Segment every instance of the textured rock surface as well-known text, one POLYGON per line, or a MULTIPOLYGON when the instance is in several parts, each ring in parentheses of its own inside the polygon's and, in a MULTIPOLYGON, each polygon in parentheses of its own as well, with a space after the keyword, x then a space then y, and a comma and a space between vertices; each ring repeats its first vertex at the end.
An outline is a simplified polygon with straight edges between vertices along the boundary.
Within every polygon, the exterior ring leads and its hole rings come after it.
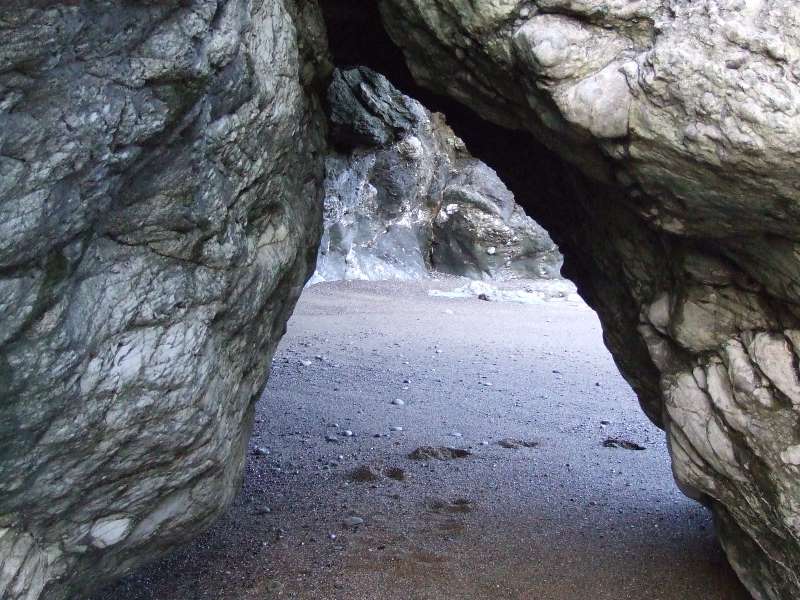
POLYGON ((318 239, 325 128, 322 110, 307 90, 324 64, 324 32, 312 3, 195 0, 155 2, 11 2, 0 17, 0 379, 0 595, 5 600, 58 599, 96 585, 194 535, 212 521, 238 489, 254 400, 263 385, 270 357, 312 265, 318 239))
MULTIPOLYGON (((322 179, 323 123, 307 88, 315 83, 321 29, 312 2, 228 0, 98 3, 47 0, 7 5, 0 19, 0 377, 5 390, 0 415, 0 587, 9 599, 60 598, 158 554, 208 524, 235 491, 253 398, 262 383, 268 358, 309 269, 319 231, 318 184, 322 179)), ((485 0, 380 0, 385 22, 421 83, 470 106, 497 125, 531 134, 529 145, 517 145, 516 199, 553 234, 565 255, 565 268, 603 319, 607 343, 651 418, 667 429, 676 478, 686 493, 713 506, 724 546, 742 578, 758 599, 800 597, 799 285, 800 7, 790 0, 485 0)), ((408 114, 386 128, 372 118, 358 124, 349 143, 387 145, 397 159, 413 157, 420 148, 402 135, 408 114)), ((510 157, 499 138, 480 158, 510 157)), ((379 105, 370 108, 378 121, 388 113, 379 105)), ((350 119, 347 112, 332 120, 336 127, 350 119)))
POLYGON ((464 144, 445 123, 442 115, 428 112, 420 103, 400 93, 384 77, 366 68, 337 71, 328 92, 333 138, 341 151, 327 158, 326 170, 324 231, 314 280, 365 279, 369 280, 427 278, 430 269, 476 278, 503 279, 514 277, 558 277, 562 259, 550 237, 514 201, 514 197, 492 169, 470 156, 464 144))
MULTIPOLYGON (((800 435, 798 429, 800 390, 799 278, 800 142, 800 6, 790 1, 705 0, 701 1, 523 0, 380 0, 387 31, 403 49, 414 76, 423 85, 461 101, 501 126, 531 132, 531 156, 536 155, 534 138, 563 159, 530 165, 529 194, 514 186, 518 201, 551 232, 565 255, 565 269, 603 319, 607 343, 650 416, 668 431, 676 480, 688 494, 710 504, 718 517, 720 537, 736 570, 757 598, 800 598, 800 435), (540 193, 549 188, 554 193, 548 202, 540 193)), ((492 163, 492 150, 479 156, 492 163)))
POLYGON ((474 159, 468 159, 458 164, 458 169, 442 192, 442 204, 434 222, 431 262, 437 270, 478 279, 544 278, 549 279, 559 278, 563 258, 545 230, 526 214, 514 200, 514 196, 500 180, 495 172, 484 163, 474 159))

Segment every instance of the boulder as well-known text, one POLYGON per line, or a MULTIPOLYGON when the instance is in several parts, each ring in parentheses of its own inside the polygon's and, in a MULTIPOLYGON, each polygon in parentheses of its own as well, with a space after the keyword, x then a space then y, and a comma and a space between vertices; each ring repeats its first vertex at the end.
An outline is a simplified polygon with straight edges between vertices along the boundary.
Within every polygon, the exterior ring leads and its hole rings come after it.
MULTIPOLYGON (((605 340, 649 416, 667 431, 676 481, 687 494, 709 505, 717 516, 720 538, 735 569, 757 599, 800 598, 800 309, 800 186, 796 177, 800 163, 800 6, 789 0, 766 2, 707 0, 702 2, 579 0, 495 0, 477 3, 464 0, 379 0, 385 26, 420 84, 465 104, 497 126, 494 144, 484 143, 478 157, 500 170, 527 212, 546 227, 565 255, 564 271, 602 318, 605 340)), ((465 130, 458 129, 470 147, 478 147, 465 130)))
POLYGON ((84 593, 189 539, 211 524, 238 490, 253 413, 275 347, 312 267, 321 228, 321 186, 326 148, 324 112, 313 91, 328 70, 323 22, 314 3, 193 0, 153 2, 10 2, 0 18, 0 384, 0 597, 6 600, 56 600, 84 593))

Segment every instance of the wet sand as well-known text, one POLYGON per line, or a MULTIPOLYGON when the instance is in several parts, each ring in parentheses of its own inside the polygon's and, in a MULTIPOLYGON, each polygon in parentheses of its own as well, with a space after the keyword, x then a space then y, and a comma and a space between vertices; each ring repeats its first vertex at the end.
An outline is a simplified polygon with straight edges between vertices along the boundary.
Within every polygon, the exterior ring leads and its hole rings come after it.
POLYGON ((242 492, 225 516, 208 534, 95 596, 93 600, 436 599, 624 600, 743 600, 750 598, 738 583, 715 540, 709 512, 681 495, 672 480, 664 435, 647 421, 603 345, 597 316, 579 302, 556 301, 527 304, 429 296, 429 287, 450 290, 464 282, 445 280, 432 283, 342 283, 313 285, 303 296, 275 358, 269 384, 257 408, 257 419, 242 492), (466 458, 414 460, 407 455, 420 446, 452 447, 471 451, 466 458), (643 451, 603 445, 609 438, 637 444, 643 451), (366 466, 362 477, 352 478, 353 471, 366 466))

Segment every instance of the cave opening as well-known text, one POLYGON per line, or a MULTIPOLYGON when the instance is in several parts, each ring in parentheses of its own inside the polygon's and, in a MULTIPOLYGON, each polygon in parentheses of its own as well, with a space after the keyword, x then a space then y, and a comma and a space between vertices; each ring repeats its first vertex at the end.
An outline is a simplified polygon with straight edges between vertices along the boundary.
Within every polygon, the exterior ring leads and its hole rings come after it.
MULTIPOLYGON (((417 83, 407 65, 402 50, 394 44, 384 28, 377 2, 364 3, 357 0, 324 0, 321 6, 326 23, 330 50, 336 67, 343 68, 365 66, 387 77, 400 91, 417 100, 430 110, 445 115, 447 122, 465 142, 471 154, 487 162, 511 190, 526 212, 545 227, 558 244, 560 233, 567 234, 559 225, 565 223, 578 223, 583 217, 566 197, 572 189, 574 173, 565 167, 564 161, 534 138, 529 132, 504 128, 485 119, 468 107, 451 98, 435 93, 417 83)), ((579 261, 568 261, 567 268, 580 269, 579 261)), ((567 276, 573 279, 579 278, 567 272, 567 276)))
MULTIPOLYGON (((257 412, 242 492, 221 522, 195 543, 97 596, 97 600, 294 597, 301 598, 585 598, 637 598, 668 589, 673 596, 733 600, 746 598, 714 538, 709 513, 674 489, 663 434, 646 419, 604 345, 597 316, 580 300, 520 302, 453 295, 452 278, 423 282, 333 282, 307 287, 273 363, 271 378, 257 412)), ((574 191, 575 171, 528 133, 495 126, 457 102, 419 87, 382 26, 377 4, 346 0, 322 2, 336 67, 368 66, 431 110, 442 113, 473 154, 493 167, 524 208, 559 241, 588 225, 569 197, 574 191)), ((580 254, 567 255, 565 274, 585 283, 581 293, 591 298, 591 275, 580 254)))
POLYGON ((564 0, 244 0, 86 1, 10 2, 0 28, 0 257, 0 596, 9 600, 80 599, 187 542, 191 545, 121 584, 114 598, 318 596, 563 596, 552 583, 573 584, 572 596, 659 596, 679 580, 686 595, 737 597, 711 534, 710 513, 727 560, 755 599, 800 598, 800 264, 799 127, 797 3, 564 0), (278 346, 303 290, 305 294, 284 346, 278 346), (275 384, 259 403, 273 357, 275 384), (561 259, 572 286, 550 274, 561 259), (672 505, 673 479, 688 498, 672 505), (575 289, 595 316, 570 299, 575 289), (230 508, 213 532, 193 542, 230 508))
MULTIPOLYGON (((604 339, 620 369, 638 396, 643 410, 654 423, 662 425, 660 375, 650 359, 648 350, 635 328, 628 328, 628 323, 637 323, 639 310, 633 298, 612 280, 625 280, 621 257, 608 250, 607 240, 624 232, 625 244, 643 248, 647 245, 669 246, 669 240, 643 237, 633 217, 611 207, 620 199, 619 191, 593 181, 538 140, 528 131, 503 127, 483 118, 469 107, 449 97, 434 92, 416 82, 407 64, 402 50, 396 46, 385 29, 377 2, 362 3, 357 0, 326 0, 320 4, 326 24, 329 46, 336 67, 345 68, 362 65, 384 75, 402 92, 419 101, 430 110, 445 115, 448 124, 465 143, 470 153, 490 166, 514 195, 516 201, 555 241, 564 257, 562 275, 579 286, 579 293, 598 313, 602 322, 618 324, 604 329, 604 339), (598 263, 606 271, 605 278, 599 276, 598 263), (632 348, 625 353, 620 348, 632 348)), ((666 273, 671 269, 668 265, 662 265, 666 273)))
MULTIPOLYGON (((713 525, 706 509, 683 496, 673 484, 664 435, 646 418, 603 345, 598 317, 577 298, 529 302, 488 300, 450 294, 463 279, 439 277, 428 281, 347 281, 318 283, 305 289, 275 357, 267 387, 257 407, 242 491, 219 522, 197 540, 97 595, 93 600, 210 600, 220 598, 544 598, 644 598, 658 590, 661 598, 747 599, 713 535, 713 525)), ((508 283, 500 288, 517 291, 520 284, 508 283)))

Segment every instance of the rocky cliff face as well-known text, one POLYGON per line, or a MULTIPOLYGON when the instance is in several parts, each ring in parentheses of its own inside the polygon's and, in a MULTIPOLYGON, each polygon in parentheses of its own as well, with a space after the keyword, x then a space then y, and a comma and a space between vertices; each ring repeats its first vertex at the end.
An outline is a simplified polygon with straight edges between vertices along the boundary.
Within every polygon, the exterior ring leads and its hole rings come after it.
POLYGON ((195 0, 155 2, 59 2, 7 3, 0 19, 0 378, 0 597, 9 600, 59 599, 104 581, 184 541, 212 522, 238 488, 254 400, 262 387, 270 357, 313 263, 319 234, 325 127, 322 109, 309 91, 324 63, 325 33, 314 3, 195 0))
POLYGON ((324 229, 314 281, 348 279, 415 279, 428 277, 430 270, 482 279, 558 277, 562 259, 549 235, 516 204, 513 195, 489 166, 471 157, 464 144, 445 123, 443 115, 430 113, 418 102, 399 92, 386 78, 366 68, 336 71, 328 95, 333 141, 339 149, 326 160, 324 229))
MULTIPOLYGON (((313 263, 318 236, 325 125, 312 89, 324 68, 322 27, 314 2, 229 0, 99 3, 44 0, 8 3, 0 19, 0 377, 0 591, 11 600, 58 599, 151 558, 208 525, 235 491, 254 397, 284 323, 313 263)), ((498 126, 489 143, 470 129, 460 133, 475 154, 498 169, 528 212, 547 227, 565 255, 565 269, 601 316, 608 345, 651 418, 667 429, 676 479, 686 492, 713 507, 729 558, 756 598, 785 600, 800 597, 800 355, 798 173, 800 150, 800 7, 789 0, 638 0, 379 0, 384 22, 420 83, 471 107, 498 126)), ((418 149, 401 138, 377 142, 401 159, 418 149)))
MULTIPOLYGON (((800 335, 798 240, 800 109, 797 61, 800 56, 800 8, 793 2, 704 1, 504 0, 477 3, 460 0, 381 0, 380 6, 388 32, 401 47, 418 82, 469 105, 482 116, 506 128, 531 133, 530 155, 542 156, 541 145, 562 157, 543 171, 531 161, 529 178, 517 173, 516 196, 531 215, 546 225, 565 255, 565 269, 601 316, 608 344, 650 416, 667 429, 676 480, 689 495, 709 504, 717 516, 721 539, 735 568, 757 599, 800 597, 800 437, 798 430, 800 335), (536 193, 549 187, 554 193, 549 200, 536 193)), ((492 163, 492 149, 479 156, 492 163)))

